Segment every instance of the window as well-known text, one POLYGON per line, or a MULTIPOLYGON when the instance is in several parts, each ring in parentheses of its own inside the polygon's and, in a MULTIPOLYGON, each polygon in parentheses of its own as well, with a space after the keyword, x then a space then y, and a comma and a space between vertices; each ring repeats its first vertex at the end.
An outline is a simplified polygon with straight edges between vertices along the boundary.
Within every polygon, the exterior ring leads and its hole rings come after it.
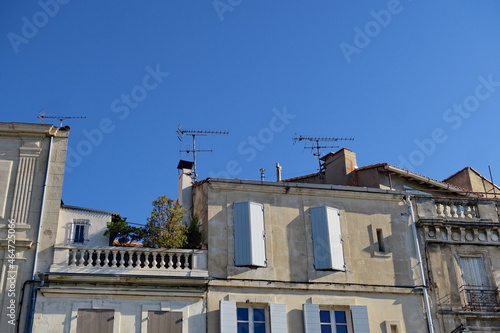
POLYGON ((237 307, 237 333, 266 333, 266 308, 251 308, 243 307, 244 308, 237 307))
POLYGON ((88 240, 88 229, 90 225, 89 220, 85 219, 74 219, 73 222, 72 227, 72 231, 71 233, 72 237, 71 239, 73 244, 85 244, 88 240))
POLYGON ((304 327, 305 333, 319 332, 324 333, 328 332, 329 333, 370 333, 367 308, 366 306, 351 306, 348 310, 338 309, 320 309, 319 304, 303 304, 304 327))
POLYGON ((243 332, 254 333, 288 333, 287 324, 286 304, 270 303, 267 305, 261 305, 249 306, 247 303, 237 304, 233 301, 220 301, 220 333, 227 333, 243 332))
POLYGON ((114 310, 110 309, 79 309, 77 317, 77 333, 86 333, 90 332, 95 333, 113 333, 114 314, 114 310))
POLYGON ((310 216, 312 229, 312 233, 314 257, 314 265, 317 270, 336 270, 345 271, 345 266, 343 254, 342 238, 340 226, 340 213, 338 209, 324 206, 320 207, 310 207, 310 216))
POLYGON ((266 267, 265 246, 264 215, 263 210, 263 205, 251 202, 239 202, 233 204, 234 240, 234 264, 238 266, 266 267))
POLYGON ((385 253, 386 251, 384 241, 383 233, 382 229, 378 228, 376 230, 377 241, 378 247, 377 245, 378 251, 378 252, 385 253))
POLYGON ((163 332, 178 333, 182 333, 182 312, 158 311, 148 311, 148 318, 147 333, 158 333, 163 332))
POLYGON ((320 310, 320 315, 321 333, 347 333, 349 332, 348 328, 348 324, 347 315, 346 311, 338 310, 320 310))

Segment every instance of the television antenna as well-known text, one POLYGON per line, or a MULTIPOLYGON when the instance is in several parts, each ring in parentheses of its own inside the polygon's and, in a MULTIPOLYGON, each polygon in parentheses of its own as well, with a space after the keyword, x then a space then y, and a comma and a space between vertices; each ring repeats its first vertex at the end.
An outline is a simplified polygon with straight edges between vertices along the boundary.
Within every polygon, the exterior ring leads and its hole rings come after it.
POLYGON ((308 137, 300 135, 295 134, 292 139, 294 144, 301 141, 308 141, 312 143, 312 145, 308 147, 304 147, 304 149, 310 149, 313 151, 313 155, 317 157, 319 165, 319 176, 322 181, 323 179, 323 175, 322 171, 324 171, 324 166, 321 161, 321 148, 339 148, 339 146, 328 146, 326 145, 322 146, 319 142, 326 142, 349 141, 353 141, 355 138, 339 137, 308 137))
POLYGON ((196 167, 197 163, 196 162, 196 154, 199 152, 212 152, 212 149, 208 150, 196 149, 196 136, 207 136, 213 134, 222 135, 226 135, 230 133, 227 131, 214 130, 210 131, 202 130, 182 129, 182 124, 180 124, 176 132, 178 138, 182 143, 183 135, 190 135, 192 138, 192 149, 180 150, 180 152, 184 152, 188 154, 192 152, 193 160, 193 169, 191 174, 191 178, 196 181, 197 176, 196 167))
POLYGON ((60 122, 60 127, 62 127, 63 121, 67 119, 84 119, 87 117, 83 116, 49 116, 45 115, 45 110, 41 110, 38 115, 38 118, 42 124, 45 124, 45 119, 58 119, 60 122))

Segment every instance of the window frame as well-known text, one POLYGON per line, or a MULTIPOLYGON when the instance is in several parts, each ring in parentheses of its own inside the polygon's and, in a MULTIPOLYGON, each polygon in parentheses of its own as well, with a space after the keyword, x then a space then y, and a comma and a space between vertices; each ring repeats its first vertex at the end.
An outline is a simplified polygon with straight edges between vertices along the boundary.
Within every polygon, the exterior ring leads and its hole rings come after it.
POLYGON ((248 323, 248 332, 253 333, 255 329, 255 323, 264 323, 265 327, 265 332, 268 333, 270 332, 270 325, 269 306, 265 305, 255 304, 240 304, 236 303, 236 312, 237 316, 236 321, 236 328, 238 333, 238 328, 240 323, 248 323), (247 321, 238 319, 238 309, 248 309, 248 316, 247 321), (254 310, 264 310, 264 321, 256 321, 254 315, 254 310))
POLYGON ((329 326, 332 333, 337 333, 337 326, 345 326, 347 329, 347 333, 352 333, 353 331, 351 312, 350 308, 328 307, 330 308, 323 307, 319 307, 320 319, 320 330, 324 326, 329 326), (343 312, 346 319, 346 323, 337 323, 335 319, 335 312, 343 312), (328 312, 330 316, 330 323, 326 323, 321 321, 321 312, 328 312))
POLYGON ((88 243, 89 239, 90 220, 88 219, 73 219, 73 221, 71 224, 70 244, 81 245, 85 245, 88 243), (77 240, 77 231, 81 230, 79 235, 77 240), (81 237, 81 242, 80 240, 81 237))

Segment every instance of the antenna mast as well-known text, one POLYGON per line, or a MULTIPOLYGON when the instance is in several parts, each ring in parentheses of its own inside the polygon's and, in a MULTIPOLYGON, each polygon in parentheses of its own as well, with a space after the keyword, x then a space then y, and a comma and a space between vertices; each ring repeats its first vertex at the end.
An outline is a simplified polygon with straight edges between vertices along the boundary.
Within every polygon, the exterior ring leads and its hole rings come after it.
POLYGON ((45 110, 41 110, 39 114, 38 113, 38 118, 43 125, 45 123, 45 119, 58 119, 60 122, 60 127, 62 127, 62 124, 64 120, 69 119, 84 119, 87 117, 83 116, 46 116, 45 114, 45 110))
POLYGON ((295 134, 292 140, 294 144, 301 141, 308 141, 313 143, 313 145, 308 147, 303 147, 313 150, 313 155, 317 157, 319 165, 319 176, 322 181, 323 179, 323 172, 324 166, 321 161, 321 148, 339 148, 339 146, 321 146, 319 142, 327 142, 348 141, 352 141, 355 139, 353 138, 329 137, 307 137, 300 135, 295 134))
POLYGON ((210 134, 215 134, 226 135, 230 133, 227 131, 208 131, 200 130, 182 129, 182 125, 180 124, 176 132, 179 140, 182 141, 184 135, 188 135, 192 136, 192 149, 181 150, 179 152, 192 153, 193 157, 193 168, 191 176, 192 180, 196 180, 197 176, 196 167, 197 166, 196 159, 196 152, 212 152, 212 149, 208 150, 202 150, 196 148, 196 136, 207 136, 210 134))

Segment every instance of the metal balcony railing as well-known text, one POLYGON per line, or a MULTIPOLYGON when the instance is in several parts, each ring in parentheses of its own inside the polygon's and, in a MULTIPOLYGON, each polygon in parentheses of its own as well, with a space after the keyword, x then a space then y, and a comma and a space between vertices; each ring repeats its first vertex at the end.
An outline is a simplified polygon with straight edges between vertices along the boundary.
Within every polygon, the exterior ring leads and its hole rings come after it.
POLYGON ((460 287, 460 292, 462 300, 462 306, 465 311, 484 312, 495 312, 500 310, 499 293, 498 288, 491 286, 482 286, 464 285, 460 287))

